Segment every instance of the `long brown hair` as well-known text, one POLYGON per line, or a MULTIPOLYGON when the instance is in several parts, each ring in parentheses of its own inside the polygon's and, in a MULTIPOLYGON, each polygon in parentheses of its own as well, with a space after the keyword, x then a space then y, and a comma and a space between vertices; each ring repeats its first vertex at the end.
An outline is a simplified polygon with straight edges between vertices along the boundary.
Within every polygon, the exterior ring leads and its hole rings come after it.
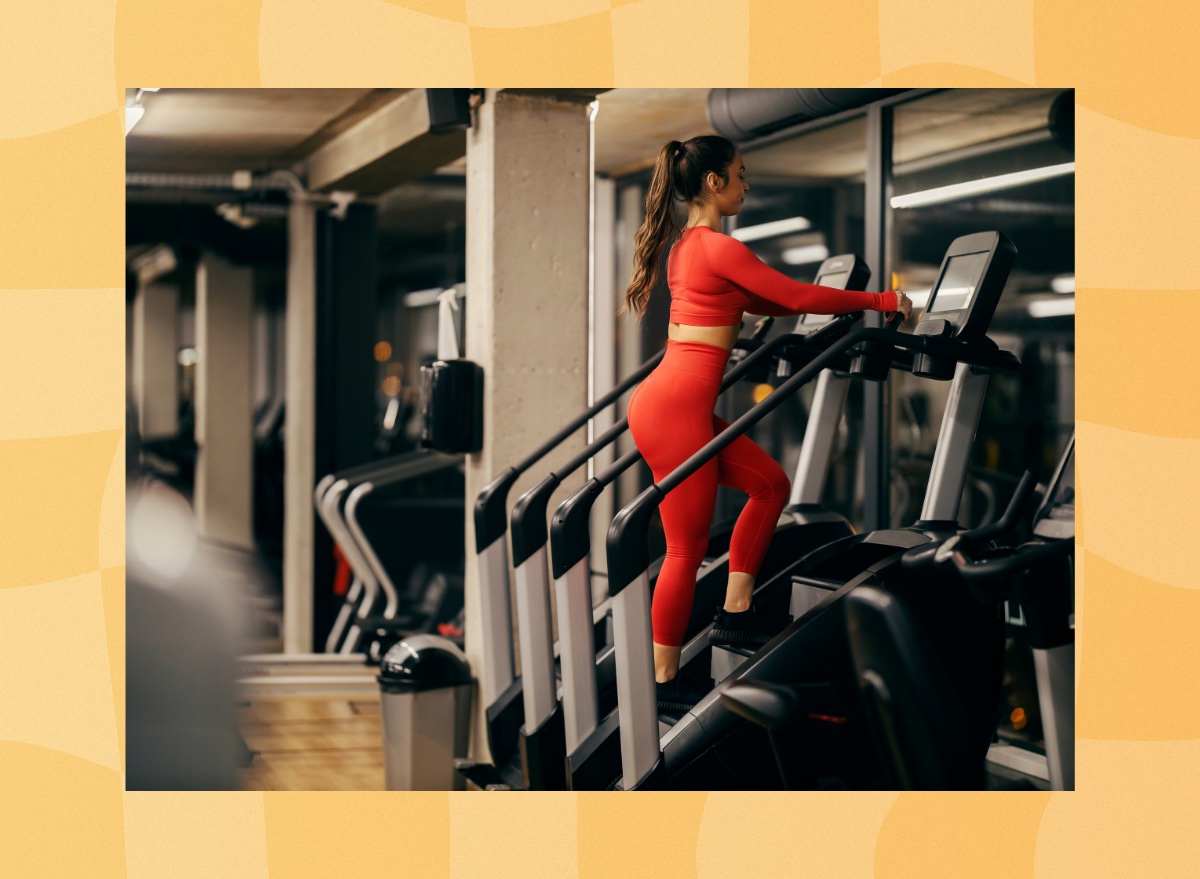
POLYGON ((695 137, 685 142, 671 141, 660 151, 645 201, 645 220, 635 236, 634 270, 631 283, 625 294, 625 302, 618 314, 628 310, 636 314, 639 320, 644 316, 651 292, 658 282, 661 272, 660 263, 662 251, 681 231, 676 221, 671 202, 675 199, 689 204, 702 196, 704 178, 712 171, 725 180, 736 151, 734 142, 722 137, 710 135, 695 137))

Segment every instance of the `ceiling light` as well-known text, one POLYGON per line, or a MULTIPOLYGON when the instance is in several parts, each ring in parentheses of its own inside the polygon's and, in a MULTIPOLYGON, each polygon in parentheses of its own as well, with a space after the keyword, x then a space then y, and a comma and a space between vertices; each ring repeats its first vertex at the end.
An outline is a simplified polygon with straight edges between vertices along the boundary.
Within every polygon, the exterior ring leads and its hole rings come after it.
POLYGON ((787 219, 774 221, 756 225, 736 228, 730 235, 735 239, 744 242, 758 240, 809 229, 811 225, 810 221, 803 217, 795 217, 787 219))
POLYGON ((125 108, 125 135, 127 136, 132 129, 142 117, 145 111, 143 106, 139 104, 127 104, 125 108))
POLYGON ((954 184, 899 196, 893 196, 890 200, 891 208, 898 209, 916 207, 956 200, 985 192, 1008 188, 1074 173, 1076 163, 1070 162, 954 184))
MULTIPOLYGON (((401 302, 406 307, 421 307, 436 304, 439 300, 439 296, 446 288, 438 288, 416 291, 403 294, 401 302)), ((455 284, 454 288, 459 299, 465 298, 465 284, 455 284)))
POLYGON ((1062 275, 1053 278, 1050 285, 1053 292, 1062 294, 1075 292, 1075 275, 1062 275))
POLYGON ((1060 299, 1037 300, 1029 303, 1028 312, 1033 318, 1040 318, 1071 315, 1075 315, 1075 297, 1060 299))
POLYGON ((829 249, 823 244, 814 244, 784 249, 781 255, 782 261, 789 265, 799 265, 823 262, 829 255, 829 249))
POLYGON ((142 95, 147 92, 158 92, 160 88, 136 88, 131 98, 129 94, 130 89, 126 89, 125 124, 125 133, 126 137, 144 114, 145 109, 142 103, 142 95))

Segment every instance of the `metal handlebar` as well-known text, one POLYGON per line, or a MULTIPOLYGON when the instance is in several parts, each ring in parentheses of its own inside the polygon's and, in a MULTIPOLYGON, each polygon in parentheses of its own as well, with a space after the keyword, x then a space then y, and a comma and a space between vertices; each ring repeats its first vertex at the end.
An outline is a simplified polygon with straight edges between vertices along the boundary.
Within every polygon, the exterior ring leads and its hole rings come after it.
POLYGON ((909 550, 901 557, 901 565, 908 569, 920 569, 936 563, 942 563, 948 560, 950 552, 958 548, 983 546, 995 537, 1012 531, 1029 510, 1037 488, 1038 478, 1034 471, 1027 470, 1015 490, 1003 514, 995 522, 955 535, 943 541, 920 545, 909 550))

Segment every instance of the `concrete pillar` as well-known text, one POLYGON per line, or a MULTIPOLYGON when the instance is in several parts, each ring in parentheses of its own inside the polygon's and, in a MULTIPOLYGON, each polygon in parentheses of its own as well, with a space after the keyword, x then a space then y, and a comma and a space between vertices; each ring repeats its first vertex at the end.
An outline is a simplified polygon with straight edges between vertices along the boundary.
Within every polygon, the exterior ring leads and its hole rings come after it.
POLYGON ((172 283, 139 283, 132 310, 132 390, 138 413, 139 434, 143 440, 173 437, 178 434, 178 411, 179 399, 177 358, 179 343, 179 288, 172 283))
POLYGON ((234 266, 211 254, 205 254, 198 264, 196 280, 196 330, 198 357, 196 376, 196 437, 198 452, 195 479, 194 503, 201 536, 248 549, 253 547, 253 449, 251 396, 251 337, 254 296, 253 270, 234 266))
POLYGON ((310 652, 313 648, 313 620, 314 586, 313 581, 315 413, 316 387, 316 266, 315 209, 310 203, 295 201, 289 207, 285 363, 286 412, 285 431, 285 478, 283 648, 285 653, 310 652))
MULTIPOLYGON (((466 356, 484 369, 484 449, 468 458, 466 477, 466 653, 477 673, 482 660, 479 583, 472 511, 475 497, 498 472, 520 461, 587 404, 589 235, 589 116, 587 102, 574 103, 541 96, 518 95, 489 89, 467 138, 467 237, 466 356)), ((583 429, 517 482, 510 502, 586 445, 583 429)), ((475 706, 472 754, 487 757, 480 706, 475 706)), ((587 474, 582 469, 562 486, 551 501, 551 510, 582 483, 587 474)))

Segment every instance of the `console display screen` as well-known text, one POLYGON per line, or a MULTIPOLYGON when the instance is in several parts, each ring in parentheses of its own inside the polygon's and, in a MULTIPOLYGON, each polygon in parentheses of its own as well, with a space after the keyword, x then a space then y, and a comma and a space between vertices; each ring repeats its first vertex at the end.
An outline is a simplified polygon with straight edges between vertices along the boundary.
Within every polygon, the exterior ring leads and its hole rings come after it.
POLYGON ((1053 506, 1060 506, 1074 503, 1074 460, 1073 449, 1063 469, 1062 474, 1057 485, 1053 487, 1055 492, 1048 503, 1053 506))
POLYGON ((981 252, 957 256, 951 258, 934 295, 926 310, 928 314, 964 310, 969 307, 987 261, 988 252, 981 252))
POLYGON ((849 272, 836 272, 820 276, 815 282, 819 285, 841 289, 845 289, 845 285, 849 272))

